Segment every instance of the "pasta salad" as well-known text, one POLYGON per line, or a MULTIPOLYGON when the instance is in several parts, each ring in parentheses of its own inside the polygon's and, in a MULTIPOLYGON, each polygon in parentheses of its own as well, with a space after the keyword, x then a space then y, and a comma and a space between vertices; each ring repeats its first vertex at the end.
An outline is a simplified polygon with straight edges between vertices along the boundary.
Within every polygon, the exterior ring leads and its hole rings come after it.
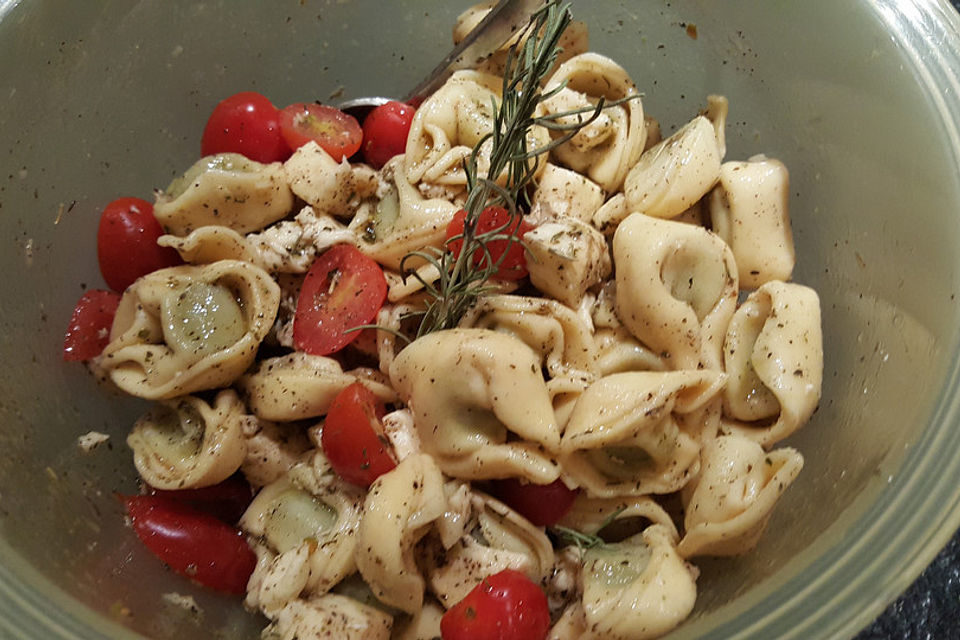
MULTIPOLYGON (((703 111, 665 138, 624 67, 588 49, 588 30, 556 2, 548 2, 528 27, 475 69, 459 71, 419 106, 387 103, 359 122, 330 106, 302 102, 279 110, 253 91, 230 96, 215 108, 202 138, 202 158, 151 202, 123 197, 105 208, 98 231, 98 259, 109 290, 89 291, 79 301, 65 338, 64 359, 83 361, 106 384, 152 403, 127 436, 144 492, 124 499, 133 532, 170 568, 212 589, 241 594, 247 607, 266 616, 265 639, 457 639, 461 638, 638 640, 659 637, 679 625, 695 607, 699 557, 741 555, 756 547, 778 499, 801 471, 803 455, 779 443, 808 422, 820 399, 824 355, 817 292, 791 281, 795 260, 789 213, 788 169, 774 158, 725 159, 726 98, 707 95, 703 111)), ((454 26, 454 40, 462 39, 489 11, 490 3, 468 8, 454 26)))

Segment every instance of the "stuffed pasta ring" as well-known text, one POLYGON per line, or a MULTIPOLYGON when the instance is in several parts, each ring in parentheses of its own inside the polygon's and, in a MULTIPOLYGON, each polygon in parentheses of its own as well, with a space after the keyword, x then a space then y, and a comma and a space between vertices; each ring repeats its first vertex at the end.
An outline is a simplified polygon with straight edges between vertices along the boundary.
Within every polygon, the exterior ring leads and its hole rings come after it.
POLYGON ((188 396, 163 402, 138 420, 126 441, 133 451, 135 464, 140 475, 150 486, 160 489, 183 489, 209 486, 225 480, 239 468, 246 456, 246 441, 243 431, 243 424, 246 417, 244 405, 233 390, 224 390, 218 394, 212 406, 199 398, 188 396))
POLYGON ((200 391, 228 386, 242 374, 253 361, 260 343, 274 322, 280 302, 280 288, 265 271, 244 261, 224 260, 203 266, 180 266, 159 270, 137 280, 123 295, 111 328, 111 340, 103 352, 102 365, 117 386, 129 394, 148 399, 167 399, 200 391))

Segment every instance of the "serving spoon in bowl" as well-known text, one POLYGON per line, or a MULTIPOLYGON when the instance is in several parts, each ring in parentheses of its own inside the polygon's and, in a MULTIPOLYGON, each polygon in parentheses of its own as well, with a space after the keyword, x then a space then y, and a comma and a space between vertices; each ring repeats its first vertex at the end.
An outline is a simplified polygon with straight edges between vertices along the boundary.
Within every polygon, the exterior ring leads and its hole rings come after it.
MULTIPOLYGON (((464 39, 454 47, 430 73, 406 95, 401 101, 416 106, 436 90, 457 70, 475 67, 493 53, 515 34, 526 26, 531 15, 543 4, 543 0, 500 0, 474 29, 470 31, 464 39)), ((381 96, 358 97, 337 104, 339 109, 362 121, 363 118, 371 109, 396 99, 381 96)))

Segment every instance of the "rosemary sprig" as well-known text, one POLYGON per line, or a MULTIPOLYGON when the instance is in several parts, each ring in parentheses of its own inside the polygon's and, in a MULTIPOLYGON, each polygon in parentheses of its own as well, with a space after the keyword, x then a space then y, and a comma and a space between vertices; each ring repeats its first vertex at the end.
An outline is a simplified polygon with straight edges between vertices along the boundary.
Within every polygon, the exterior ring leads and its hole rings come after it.
POLYGON ((572 19, 568 4, 560 4, 559 0, 550 0, 533 15, 521 38, 508 50, 503 78, 501 103, 492 100, 493 128, 479 140, 464 163, 468 192, 464 208, 465 216, 463 233, 448 239, 443 249, 432 248, 407 254, 401 263, 401 272, 420 281, 428 300, 421 317, 416 337, 435 331, 454 327, 480 296, 498 288, 490 283, 514 243, 522 243, 519 237, 520 206, 529 208, 528 186, 536 172, 539 156, 564 143, 599 116, 603 109, 620 104, 626 100, 607 102, 601 99, 595 107, 542 116, 534 115, 540 103, 561 90, 562 86, 546 94, 541 91, 542 83, 554 65, 561 50, 559 40, 572 19), (499 204, 510 212, 509 221, 498 228, 482 232, 477 229, 483 209, 499 204), (535 124, 565 133, 544 146, 529 149, 527 133, 535 124), (436 267, 440 275, 436 282, 429 282, 414 271, 406 268, 407 261, 413 259, 426 260, 436 267), (489 168, 485 176, 479 175, 479 158, 489 148, 489 168), (556 122, 561 118, 587 113, 591 115, 571 124, 556 122), (494 241, 505 242, 506 247, 498 247, 496 256, 489 245, 494 241), (458 254, 450 250, 453 243, 461 245, 458 254), (505 175, 505 183, 502 187, 497 180, 505 175))
POLYGON ((622 506, 617 509, 606 516, 594 534, 589 534, 567 527, 560 525, 554 525, 550 530, 555 534, 563 541, 576 546, 582 550, 590 549, 600 547, 608 543, 598 534, 612 523, 626 510, 626 506, 622 506))

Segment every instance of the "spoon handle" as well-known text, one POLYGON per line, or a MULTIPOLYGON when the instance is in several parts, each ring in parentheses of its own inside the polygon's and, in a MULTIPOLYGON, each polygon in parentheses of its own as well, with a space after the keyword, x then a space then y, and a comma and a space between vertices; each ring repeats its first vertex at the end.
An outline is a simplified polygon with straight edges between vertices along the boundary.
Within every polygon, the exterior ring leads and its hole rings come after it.
POLYGON ((500 0, 478 25, 405 97, 404 102, 417 104, 437 89, 457 70, 474 67, 508 40, 512 35, 526 26, 531 15, 543 4, 543 0, 500 0))

